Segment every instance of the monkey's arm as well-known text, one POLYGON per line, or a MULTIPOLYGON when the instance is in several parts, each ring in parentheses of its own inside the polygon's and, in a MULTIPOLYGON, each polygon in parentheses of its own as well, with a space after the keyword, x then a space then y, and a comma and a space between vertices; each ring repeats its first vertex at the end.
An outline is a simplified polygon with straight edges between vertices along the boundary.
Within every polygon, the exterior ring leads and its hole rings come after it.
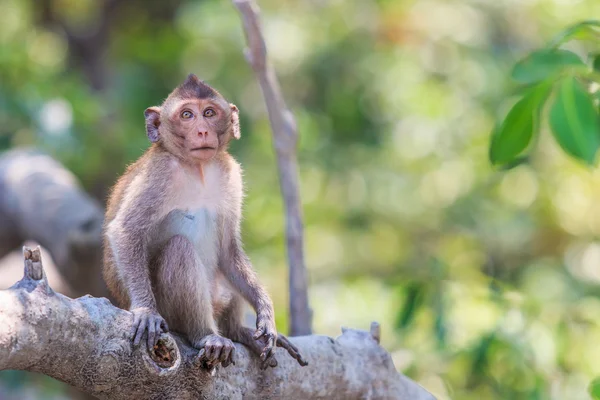
POLYGON ((256 311, 257 317, 256 325, 257 329, 253 336, 255 340, 261 340, 264 345, 263 352, 260 358, 264 361, 273 356, 273 349, 276 343, 277 337, 277 333, 274 318, 274 311, 272 302, 269 295, 259 281, 253 269, 249 259, 243 249, 238 235, 228 238, 228 243, 222 253, 219 266, 229 281, 240 293, 256 311))
POLYGON ((148 237, 158 216, 157 204, 163 204, 166 191, 164 187, 166 180, 153 179, 152 173, 138 175, 132 182, 125 194, 121 205, 115 217, 108 225, 107 233, 116 266, 118 278, 121 279, 130 299, 130 309, 134 315, 134 322, 132 332, 135 346, 140 343, 143 334, 147 330, 147 343, 149 348, 155 345, 159 335, 163 331, 168 331, 168 327, 164 319, 158 314, 155 296, 152 290, 149 267, 149 260, 148 237))

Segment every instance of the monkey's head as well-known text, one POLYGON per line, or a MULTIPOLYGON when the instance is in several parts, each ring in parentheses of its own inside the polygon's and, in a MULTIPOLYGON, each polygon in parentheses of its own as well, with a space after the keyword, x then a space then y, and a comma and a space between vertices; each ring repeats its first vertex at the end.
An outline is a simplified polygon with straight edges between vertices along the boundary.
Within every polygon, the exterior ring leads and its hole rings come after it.
POLYGON ((219 151, 224 151, 232 138, 239 139, 240 134, 238 110, 236 106, 227 102, 220 93, 199 79, 194 74, 190 74, 185 81, 172 92, 160 107, 150 107, 145 110, 146 127, 147 135, 151 142, 159 144, 172 153, 186 160, 207 161, 214 157, 219 151))

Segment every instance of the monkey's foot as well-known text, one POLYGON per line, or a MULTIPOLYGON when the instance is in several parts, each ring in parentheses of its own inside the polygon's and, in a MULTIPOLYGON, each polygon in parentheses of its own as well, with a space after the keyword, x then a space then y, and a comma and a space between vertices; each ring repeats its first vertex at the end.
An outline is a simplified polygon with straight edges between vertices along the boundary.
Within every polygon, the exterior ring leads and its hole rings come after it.
POLYGON ((203 366, 211 372, 217 365, 221 364, 224 368, 231 364, 235 365, 234 358, 235 348, 233 343, 230 339, 214 334, 210 334, 202 339, 199 346, 201 349, 198 355, 199 360, 203 366))
POLYGON ((277 346, 282 348, 286 350, 292 358, 296 359, 298 363, 302 366, 307 366, 308 362, 303 358, 299 351, 297 347, 288 340, 288 338, 281 334, 278 334, 277 341, 277 346))

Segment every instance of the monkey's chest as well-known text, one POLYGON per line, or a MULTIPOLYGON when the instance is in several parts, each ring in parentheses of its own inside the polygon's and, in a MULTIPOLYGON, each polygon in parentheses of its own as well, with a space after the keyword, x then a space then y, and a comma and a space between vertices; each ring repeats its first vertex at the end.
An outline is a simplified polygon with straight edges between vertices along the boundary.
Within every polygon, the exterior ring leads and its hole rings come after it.
POLYGON ((194 209, 174 209, 168 213, 161 221, 156 228, 156 235, 157 239, 161 244, 165 243, 174 236, 179 235, 188 239, 193 245, 200 259, 205 267, 213 268, 217 265, 218 245, 217 212, 206 207, 202 207, 194 209))
POLYGON ((182 168, 174 178, 172 193, 169 197, 170 199, 163 210, 164 215, 158 227, 158 233, 164 241, 176 235, 185 236, 194 246, 205 267, 212 268, 216 267, 219 244, 218 213, 223 200, 223 194, 221 182, 221 171, 213 165, 207 165, 203 171, 203 180, 198 171, 182 168))

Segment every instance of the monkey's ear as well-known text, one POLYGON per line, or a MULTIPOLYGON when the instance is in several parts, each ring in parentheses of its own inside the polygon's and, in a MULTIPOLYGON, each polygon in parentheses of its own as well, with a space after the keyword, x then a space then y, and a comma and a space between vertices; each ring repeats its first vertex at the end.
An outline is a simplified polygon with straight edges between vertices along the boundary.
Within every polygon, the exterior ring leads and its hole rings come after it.
POLYGON ((231 112, 232 131, 234 139, 240 139, 241 135, 240 125, 239 120, 239 111, 236 105, 232 104, 230 104, 231 112))
POLYGON ((159 107, 154 106, 146 109, 144 113, 146 124, 146 130, 149 140, 153 143, 158 142, 159 138, 160 114, 161 110, 159 107))

